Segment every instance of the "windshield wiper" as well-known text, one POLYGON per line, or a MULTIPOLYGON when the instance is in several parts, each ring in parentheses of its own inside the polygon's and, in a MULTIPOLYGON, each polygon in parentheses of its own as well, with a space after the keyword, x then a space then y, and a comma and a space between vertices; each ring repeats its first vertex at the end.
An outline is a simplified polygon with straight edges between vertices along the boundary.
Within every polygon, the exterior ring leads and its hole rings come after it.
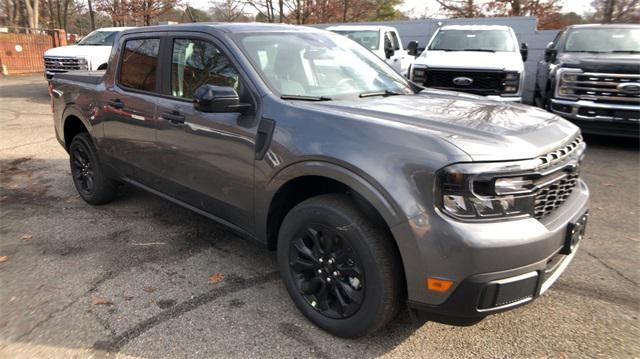
POLYGON ((360 99, 361 98, 367 97, 382 96, 387 96, 402 95, 402 93, 400 93, 393 91, 389 90, 385 90, 383 91, 378 91, 366 92, 359 94, 360 99))
POLYGON ((483 49, 477 48, 479 49, 470 48, 469 49, 465 49, 461 51, 469 51, 486 52, 490 52, 494 53, 497 51, 495 50, 487 49, 483 49))
POLYGON ((640 51, 636 50, 612 50, 614 51, 610 51, 610 53, 640 53, 640 51))
POLYGON ((333 100, 329 97, 321 96, 315 96, 295 95, 289 95, 285 94, 280 96, 281 99, 290 100, 314 101, 329 101, 333 100))

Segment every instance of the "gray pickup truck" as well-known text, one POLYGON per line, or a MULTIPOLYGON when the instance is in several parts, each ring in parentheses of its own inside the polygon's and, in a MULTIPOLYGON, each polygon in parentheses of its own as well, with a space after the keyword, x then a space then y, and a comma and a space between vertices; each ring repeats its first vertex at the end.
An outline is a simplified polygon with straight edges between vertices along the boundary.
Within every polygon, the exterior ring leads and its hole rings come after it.
POLYGON ((277 262, 284 283, 295 305, 315 324, 338 336, 353 337, 369 334, 387 324, 406 303, 413 315, 455 324, 471 324, 490 314, 511 309, 534 300, 548 289, 570 263, 583 236, 587 217, 588 188, 578 174, 586 146, 576 125, 542 110, 517 104, 496 103, 470 94, 424 89, 406 80, 368 50, 347 38, 321 30, 295 26, 258 24, 192 24, 139 28, 122 32, 114 44, 108 69, 103 73, 58 74, 49 82, 57 138, 70 155, 71 177, 82 199, 95 206, 114 200, 119 183, 132 184, 219 222, 277 252, 277 262))

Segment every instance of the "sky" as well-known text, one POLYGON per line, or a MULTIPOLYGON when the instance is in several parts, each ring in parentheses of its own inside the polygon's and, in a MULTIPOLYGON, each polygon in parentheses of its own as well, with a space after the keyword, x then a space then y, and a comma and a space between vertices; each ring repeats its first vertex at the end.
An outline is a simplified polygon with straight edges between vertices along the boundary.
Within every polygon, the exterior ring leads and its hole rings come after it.
MULTIPOLYGON (((417 16, 422 16, 426 15, 430 17, 436 17, 439 9, 439 6, 436 0, 404 0, 404 4, 398 8, 403 12, 417 16)), ((591 0, 563 0, 563 7, 561 11, 566 13, 573 12, 580 14, 592 11, 591 0)), ((185 0, 184 3, 188 2, 191 6, 202 9, 208 9, 211 5, 212 0, 185 0)), ((254 12, 248 7, 245 9, 250 12, 254 12)), ((483 0, 478 1, 483 3, 483 0)))

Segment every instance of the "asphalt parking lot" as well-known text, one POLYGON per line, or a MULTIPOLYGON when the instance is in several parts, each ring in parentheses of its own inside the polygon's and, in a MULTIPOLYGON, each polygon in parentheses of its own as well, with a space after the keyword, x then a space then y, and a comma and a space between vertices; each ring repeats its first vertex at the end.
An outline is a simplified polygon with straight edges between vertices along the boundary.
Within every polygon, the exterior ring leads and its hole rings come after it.
POLYGON ((284 357, 355 358, 384 356, 418 358, 478 357, 507 358, 640 357, 639 331, 640 184, 640 152, 635 141, 586 136, 589 147, 582 174, 592 190, 591 213, 588 234, 571 266, 546 294, 533 303, 513 311, 490 317, 474 326, 461 328, 431 322, 415 324, 404 311, 388 328, 370 337, 354 340, 338 339, 313 326, 295 309, 278 277, 274 254, 253 243, 240 238, 215 223, 154 196, 132 188, 123 188, 118 199, 109 205, 94 207, 85 204, 75 192, 69 173, 67 154, 55 140, 45 80, 40 77, 0 78, 0 357, 284 357))

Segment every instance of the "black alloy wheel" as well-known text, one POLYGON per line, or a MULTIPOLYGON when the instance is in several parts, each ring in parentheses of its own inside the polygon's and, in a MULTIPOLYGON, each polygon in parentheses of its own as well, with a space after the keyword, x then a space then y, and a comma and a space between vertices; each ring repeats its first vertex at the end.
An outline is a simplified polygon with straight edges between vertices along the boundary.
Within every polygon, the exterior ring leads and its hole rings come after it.
POLYGON ((81 194, 90 195, 93 191, 95 187, 94 172, 94 165, 91 160, 91 157, 88 155, 87 150, 84 146, 75 146, 71 154, 72 162, 71 170, 76 186, 81 194))
POLYGON ((295 239, 290 243, 289 256, 289 267, 296 286, 308 303, 319 312, 327 317, 337 319, 350 317, 360 309, 364 297, 365 285, 364 273, 357 255, 346 239, 341 236, 336 230, 319 224, 312 224, 301 231, 295 239))

